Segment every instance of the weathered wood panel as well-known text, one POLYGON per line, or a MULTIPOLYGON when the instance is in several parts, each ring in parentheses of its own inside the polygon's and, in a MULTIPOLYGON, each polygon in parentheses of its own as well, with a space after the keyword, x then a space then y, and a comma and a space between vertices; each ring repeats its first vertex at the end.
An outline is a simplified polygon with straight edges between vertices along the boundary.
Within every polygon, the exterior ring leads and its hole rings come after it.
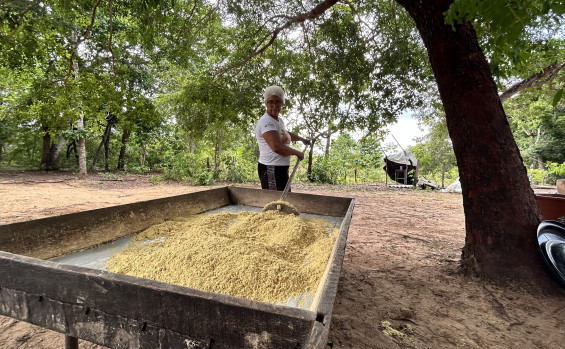
POLYGON ((179 216, 194 214, 231 204, 228 188, 215 189, 147 201, 92 210, 0 226, 0 250, 17 254, 39 258, 46 259, 102 244, 132 234, 169 219, 179 216))
POLYGON ((253 347, 252 343, 259 343, 269 348, 303 348, 317 315, 310 311, 258 302, 217 294, 209 293, 164 283, 101 271, 59 264, 4 252, 0 252, 0 314, 103 345, 116 348, 157 348, 166 343, 168 348, 186 348, 186 341, 194 342, 194 348, 205 347, 213 342, 213 348, 246 348, 253 347))
MULTIPOLYGON (((341 217, 345 216, 349 208, 352 199, 350 198, 317 195, 291 192, 287 194, 285 201, 289 202, 296 207, 299 212, 304 213, 317 214, 331 216, 341 217)), ((279 200, 282 193, 280 191, 266 190, 258 190, 235 187, 228 187, 234 203, 251 206, 259 207, 263 207, 268 203, 274 201, 279 200)))
POLYGON ((349 199, 350 203, 346 214, 341 226, 339 234, 331 255, 323 278, 316 294, 312 308, 316 312, 317 319, 307 346, 314 348, 323 348, 326 344, 329 331, 334 302, 336 297, 339 279, 344 258, 347 241, 348 232, 352 217, 355 203, 355 199, 349 199))

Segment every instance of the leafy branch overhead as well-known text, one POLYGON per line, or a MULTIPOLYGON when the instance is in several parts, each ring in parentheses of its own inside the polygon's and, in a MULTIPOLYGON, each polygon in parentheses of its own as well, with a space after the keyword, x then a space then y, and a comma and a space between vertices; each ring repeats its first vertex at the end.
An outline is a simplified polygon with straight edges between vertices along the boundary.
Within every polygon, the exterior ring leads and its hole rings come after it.
MULTIPOLYGON (((545 84, 555 79, 558 75, 565 67, 565 62, 554 62, 548 66, 541 71, 513 85, 502 93, 500 96, 501 102, 504 103, 508 99, 521 91, 531 87, 537 87, 545 84)), ((553 105, 556 106, 558 101, 563 93, 561 89, 556 95, 553 105)))
MULTIPOLYGON (((466 21, 471 21, 480 35, 483 48, 490 61, 491 70, 496 78, 504 80, 520 77, 520 80, 509 85, 501 82, 501 98, 502 102, 524 89, 543 85, 557 79, 562 70, 565 59, 563 16, 565 12, 565 0, 538 0, 528 1, 484 0, 477 1, 455 0, 446 13, 446 23, 453 25, 466 21)), ((554 105, 557 105, 562 97, 561 89, 557 88, 554 97, 554 105)))
MULTIPOLYGON (((317 5, 309 11, 297 15, 291 18, 289 18, 281 25, 271 30, 261 38, 253 49, 245 59, 227 68, 228 70, 243 66, 253 58, 261 54, 270 47, 271 47, 277 38, 280 32, 290 28, 294 25, 302 23, 308 20, 311 20, 321 15, 340 0, 325 0, 317 5)), ((280 17, 287 18, 286 16, 282 16, 280 17)), ((220 75, 224 73, 225 72, 221 72, 220 75)), ((274 17, 270 19, 271 21, 274 17)))

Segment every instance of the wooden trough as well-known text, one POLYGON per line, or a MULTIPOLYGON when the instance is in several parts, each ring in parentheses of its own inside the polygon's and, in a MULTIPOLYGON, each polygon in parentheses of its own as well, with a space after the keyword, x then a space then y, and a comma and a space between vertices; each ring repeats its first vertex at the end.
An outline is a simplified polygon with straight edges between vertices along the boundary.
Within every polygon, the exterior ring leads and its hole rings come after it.
POLYGON ((294 193, 289 193, 287 198, 300 212, 340 218, 339 233, 324 274, 309 309, 253 301, 125 275, 117 274, 102 270, 50 261, 48 259, 86 249, 130 235, 174 217, 196 214, 226 206, 241 205, 261 208, 267 203, 279 198, 279 192, 233 187, 225 187, 194 193, 0 226, 0 314, 65 334, 67 348, 77 348, 78 338, 112 348, 325 348, 350 223, 355 199, 294 193))
POLYGON ((536 200, 539 206, 544 220, 554 220, 563 219, 565 216, 565 194, 536 194, 536 200))

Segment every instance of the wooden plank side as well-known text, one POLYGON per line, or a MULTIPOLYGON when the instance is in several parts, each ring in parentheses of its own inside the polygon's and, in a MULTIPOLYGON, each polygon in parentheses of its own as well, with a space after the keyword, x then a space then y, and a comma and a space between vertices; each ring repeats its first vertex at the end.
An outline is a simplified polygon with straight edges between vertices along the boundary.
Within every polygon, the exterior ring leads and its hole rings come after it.
POLYGON ((76 338, 85 339, 95 343, 115 348, 178 348, 209 349, 211 340, 199 340, 147 324, 147 322, 143 322, 113 314, 108 314, 97 310, 53 300, 39 295, 26 293, 21 291, 0 288, 0 314, 25 321, 29 323, 51 329, 76 338))
POLYGON ((342 266, 344 258, 349 228, 353 214, 355 199, 352 199, 340 229, 339 235, 331 255, 323 278, 312 307, 313 311, 317 314, 316 322, 309 339, 307 343, 307 348, 318 349, 326 348, 331 318, 339 281, 342 266))
POLYGON ((257 347, 280 348, 304 348, 317 314, 305 310, 251 301, 123 275, 54 263, 4 252, 0 252, 0 314, 110 347, 129 348, 159 347, 165 342, 169 348, 187 348, 186 342, 193 342, 195 348, 212 343, 214 348, 240 348, 257 347))
MULTIPOLYGON (((296 193, 287 193, 285 200, 289 202, 296 207, 299 212, 306 213, 338 217, 343 217, 347 214, 352 198, 316 195, 312 194, 296 193)), ((265 190, 259 189, 235 187, 229 186, 228 188, 232 197, 232 201, 237 204, 258 207, 263 207, 268 203, 274 201, 279 200, 281 195, 280 191, 265 190)))
POLYGON ((129 235, 174 217, 194 214, 231 204, 229 193, 226 187, 215 189, 158 199, 92 210, 0 226, 0 250, 17 254, 46 259, 91 247, 129 235))

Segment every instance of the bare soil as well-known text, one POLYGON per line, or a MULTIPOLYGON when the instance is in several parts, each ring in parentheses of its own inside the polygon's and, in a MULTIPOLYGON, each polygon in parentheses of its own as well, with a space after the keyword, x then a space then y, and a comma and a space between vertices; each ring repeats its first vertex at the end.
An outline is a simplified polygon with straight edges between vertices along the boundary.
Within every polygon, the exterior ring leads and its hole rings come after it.
MULTIPOLYGON (((336 186, 319 186, 295 184, 292 191, 324 195, 354 197, 356 202, 330 328, 329 340, 335 348, 557 348, 565 346, 565 331, 563 325, 565 309, 565 291, 559 288, 553 294, 490 283, 462 275, 459 270, 460 254, 465 241, 464 218, 461 195, 430 191, 388 188, 382 185, 336 186)), ((10 223, 210 189, 168 182, 152 184, 149 176, 120 175, 121 180, 94 174, 86 180, 79 180, 71 173, 19 172, 0 172, 0 224, 10 223)), ((0 348, 63 348, 65 335, 5 317, 0 317, 0 348)), ((103 348, 88 342, 80 341, 80 348, 103 348)))

